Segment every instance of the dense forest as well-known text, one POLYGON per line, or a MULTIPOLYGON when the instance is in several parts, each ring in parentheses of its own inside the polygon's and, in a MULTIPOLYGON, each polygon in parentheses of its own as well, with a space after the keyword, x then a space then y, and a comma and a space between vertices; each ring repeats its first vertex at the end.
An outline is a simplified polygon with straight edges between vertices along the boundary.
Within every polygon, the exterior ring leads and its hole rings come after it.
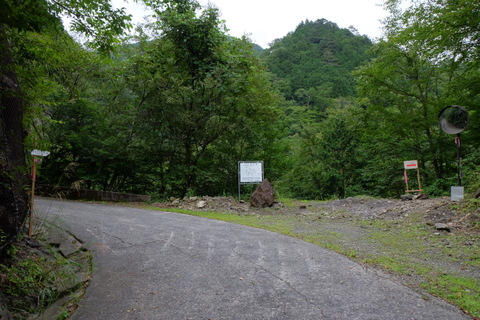
MULTIPOLYGON (((455 136, 442 132, 438 123, 438 112, 448 105, 461 105, 469 111, 470 123, 461 136, 463 164, 463 182, 468 192, 480 188, 480 50, 480 2, 468 0, 440 0, 415 2, 411 7, 401 9, 399 0, 385 0, 384 5, 390 14, 384 22, 384 37, 375 41, 351 28, 344 29, 325 19, 300 22, 296 29, 262 51, 247 38, 231 38, 215 6, 201 7, 196 0, 143 1, 155 11, 153 23, 137 26, 134 33, 127 35, 128 19, 112 19, 110 28, 75 20, 73 26, 85 35, 86 42, 78 43, 64 30, 50 2, 41 0, 49 14, 34 22, 51 26, 47 28, 20 27, 19 21, 0 15, 0 35, 10 52, 21 90, 26 155, 33 149, 48 150, 52 153, 40 164, 38 183, 90 189, 147 194, 156 199, 194 195, 236 195, 239 161, 263 160, 266 178, 271 181, 280 196, 305 199, 324 199, 362 195, 396 197, 405 192, 403 160, 418 160, 424 192, 434 196, 450 194, 450 186, 457 185, 457 172, 455 136)), ((97 13, 109 8, 95 7, 97 13)), ((88 10, 79 6, 71 10, 88 10)))

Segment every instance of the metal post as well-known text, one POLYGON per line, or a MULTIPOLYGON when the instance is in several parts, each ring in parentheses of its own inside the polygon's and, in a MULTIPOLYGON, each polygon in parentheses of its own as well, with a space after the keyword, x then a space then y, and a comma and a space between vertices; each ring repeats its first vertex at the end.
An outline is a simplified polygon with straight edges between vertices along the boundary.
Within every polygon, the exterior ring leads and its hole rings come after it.
POLYGON ((456 135, 455 142, 457 149, 457 170, 458 182, 458 186, 462 186, 462 181, 461 162, 461 148, 460 133, 459 133, 456 135))
POLYGON ((237 169, 238 173, 238 199, 239 203, 241 199, 240 191, 241 185, 241 180, 240 163, 242 162, 238 161, 238 165, 237 169))

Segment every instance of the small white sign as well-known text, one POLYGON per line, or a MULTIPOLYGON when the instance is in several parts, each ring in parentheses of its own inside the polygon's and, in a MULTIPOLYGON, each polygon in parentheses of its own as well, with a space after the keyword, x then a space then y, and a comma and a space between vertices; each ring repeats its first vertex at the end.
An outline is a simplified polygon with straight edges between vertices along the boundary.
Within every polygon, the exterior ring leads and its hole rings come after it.
POLYGON ((408 161, 404 161, 404 168, 407 169, 417 169, 418 167, 418 165, 417 160, 412 160, 408 161))
POLYGON ((263 162, 239 162, 239 167, 240 183, 261 183, 263 180, 263 162))
POLYGON ((463 199, 464 199, 464 187, 462 186, 452 186, 451 189, 451 201, 459 201, 463 199))
POLYGON ((31 155, 38 156, 40 156, 44 157, 49 155, 50 153, 49 151, 33 150, 31 153, 31 155))

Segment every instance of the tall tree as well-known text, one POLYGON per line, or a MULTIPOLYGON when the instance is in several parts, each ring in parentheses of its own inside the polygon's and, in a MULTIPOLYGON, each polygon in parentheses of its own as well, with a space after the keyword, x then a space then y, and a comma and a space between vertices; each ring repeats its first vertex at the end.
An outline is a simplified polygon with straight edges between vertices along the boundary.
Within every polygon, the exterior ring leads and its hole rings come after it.
POLYGON ((27 34, 28 52, 36 61, 30 65, 29 74, 34 68, 43 81, 38 81, 27 88, 31 96, 27 97, 29 104, 35 105, 40 112, 35 114, 36 118, 29 121, 41 137, 40 141, 47 143, 51 154, 42 164, 42 183, 59 184, 63 186, 79 186, 102 190, 140 192, 138 184, 131 181, 140 167, 133 164, 134 160, 138 160, 138 154, 130 151, 131 146, 136 143, 133 112, 134 97, 126 88, 122 72, 125 62, 116 58, 108 58, 84 49, 67 35, 51 37, 47 35, 27 34), (65 171, 65 168, 76 169, 65 171), (38 116, 43 113, 43 117, 38 116))
POLYGON ((470 62, 478 61, 480 56, 480 17, 478 13, 480 9, 480 2, 475 0, 441 0, 413 1, 408 8, 402 9, 402 0, 387 0, 384 7, 390 12, 390 16, 385 20, 386 34, 389 38, 410 35, 412 41, 425 43, 423 49, 432 59, 461 62, 465 61, 470 62))
POLYGON ((441 132, 438 125, 438 113, 444 106, 455 104, 462 105, 473 111, 479 108, 474 100, 478 93, 478 56, 475 44, 478 40, 478 1, 461 1, 439 0, 413 2, 412 6, 402 11, 398 1, 386 1, 387 8, 392 12, 385 25, 387 38, 376 45, 372 53, 376 57, 357 72, 360 93, 368 107, 365 114, 366 131, 364 136, 365 152, 371 155, 371 159, 378 159, 375 163, 390 162, 390 165, 376 171, 373 165, 370 170, 377 173, 377 185, 383 185, 386 193, 394 170, 400 178, 401 162, 412 158, 420 160, 425 183, 429 192, 433 194, 444 193, 453 182, 454 172, 454 160, 453 149, 449 137, 441 132), (386 143, 391 148, 385 148, 386 143))
POLYGON ((62 29, 58 15, 63 12, 73 18, 73 25, 75 29, 88 35, 94 45, 104 50, 110 49, 113 39, 128 25, 130 16, 124 14, 124 9, 116 10, 112 9, 111 5, 103 1, 53 1, 45 0, 19 1, 1 0, 0 5, 2 9, 0 13, 0 139, 1 146, 0 153, 0 204, 1 210, 0 215, 8 224, 4 231, 14 235, 25 218, 28 209, 27 204, 26 184, 28 180, 23 146, 25 133, 22 124, 24 113, 24 107, 13 54, 18 35, 26 31, 45 31, 54 32, 62 29))
POLYGON ((193 190, 200 184, 205 185, 196 179, 209 166, 204 157, 212 152, 216 143, 228 137, 238 137, 242 134, 248 134, 253 128, 251 124, 252 119, 260 120, 274 115, 268 106, 274 102, 266 74, 253 52, 251 43, 244 39, 231 39, 226 35, 223 22, 219 20, 218 9, 206 6, 200 13, 200 5, 195 1, 165 1, 156 10, 161 37, 145 45, 145 50, 133 63, 130 78, 134 92, 138 95, 141 102, 140 113, 144 127, 143 131, 151 145, 152 159, 157 165, 160 179, 159 190, 160 194, 173 194, 182 196, 193 190))
POLYGON ((327 199, 333 197, 346 197, 366 193, 362 188, 360 169, 364 164, 358 153, 358 147, 360 139, 359 126, 356 120, 357 107, 349 103, 345 106, 337 106, 328 108, 324 119, 320 121, 312 121, 308 125, 304 118, 304 128, 300 132, 299 137, 293 138, 293 156, 294 163, 291 169, 280 181, 280 191, 297 198, 310 199, 327 199))

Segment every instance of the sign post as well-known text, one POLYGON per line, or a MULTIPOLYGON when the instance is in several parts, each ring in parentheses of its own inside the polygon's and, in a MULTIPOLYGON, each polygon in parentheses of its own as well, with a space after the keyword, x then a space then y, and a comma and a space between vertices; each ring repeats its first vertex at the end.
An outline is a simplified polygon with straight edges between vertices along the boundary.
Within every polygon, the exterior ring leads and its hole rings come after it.
POLYGON ((37 156, 38 156, 42 157, 47 156, 51 153, 47 151, 33 150, 30 155, 33 155, 33 161, 31 175, 32 173, 32 189, 31 194, 30 209, 29 224, 28 237, 30 238, 32 237, 33 223, 34 200, 35 194, 36 171, 37 156))
POLYGON ((423 191, 421 185, 420 178, 420 174, 417 160, 411 160, 409 161, 404 161, 404 178, 406 186, 406 191, 407 193, 412 192, 421 192, 423 191), (408 178, 407 171, 410 169, 416 169, 417 171, 417 176, 418 190, 409 190, 408 178))
POLYGON ((241 196, 240 192, 240 188, 242 184, 257 184, 262 182, 264 178, 264 170, 263 161, 238 161, 238 188, 239 202, 241 196))
POLYGON ((439 123, 442 130, 443 131, 448 134, 456 134, 455 143, 457 151, 457 166, 458 186, 451 186, 451 197, 452 201, 458 201, 463 199, 462 175, 461 164, 461 148, 460 133, 464 131, 469 122, 469 116, 468 111, 464 108, 460 106, 456 105, 451 105, 442 109, 439 114, 439 123))

